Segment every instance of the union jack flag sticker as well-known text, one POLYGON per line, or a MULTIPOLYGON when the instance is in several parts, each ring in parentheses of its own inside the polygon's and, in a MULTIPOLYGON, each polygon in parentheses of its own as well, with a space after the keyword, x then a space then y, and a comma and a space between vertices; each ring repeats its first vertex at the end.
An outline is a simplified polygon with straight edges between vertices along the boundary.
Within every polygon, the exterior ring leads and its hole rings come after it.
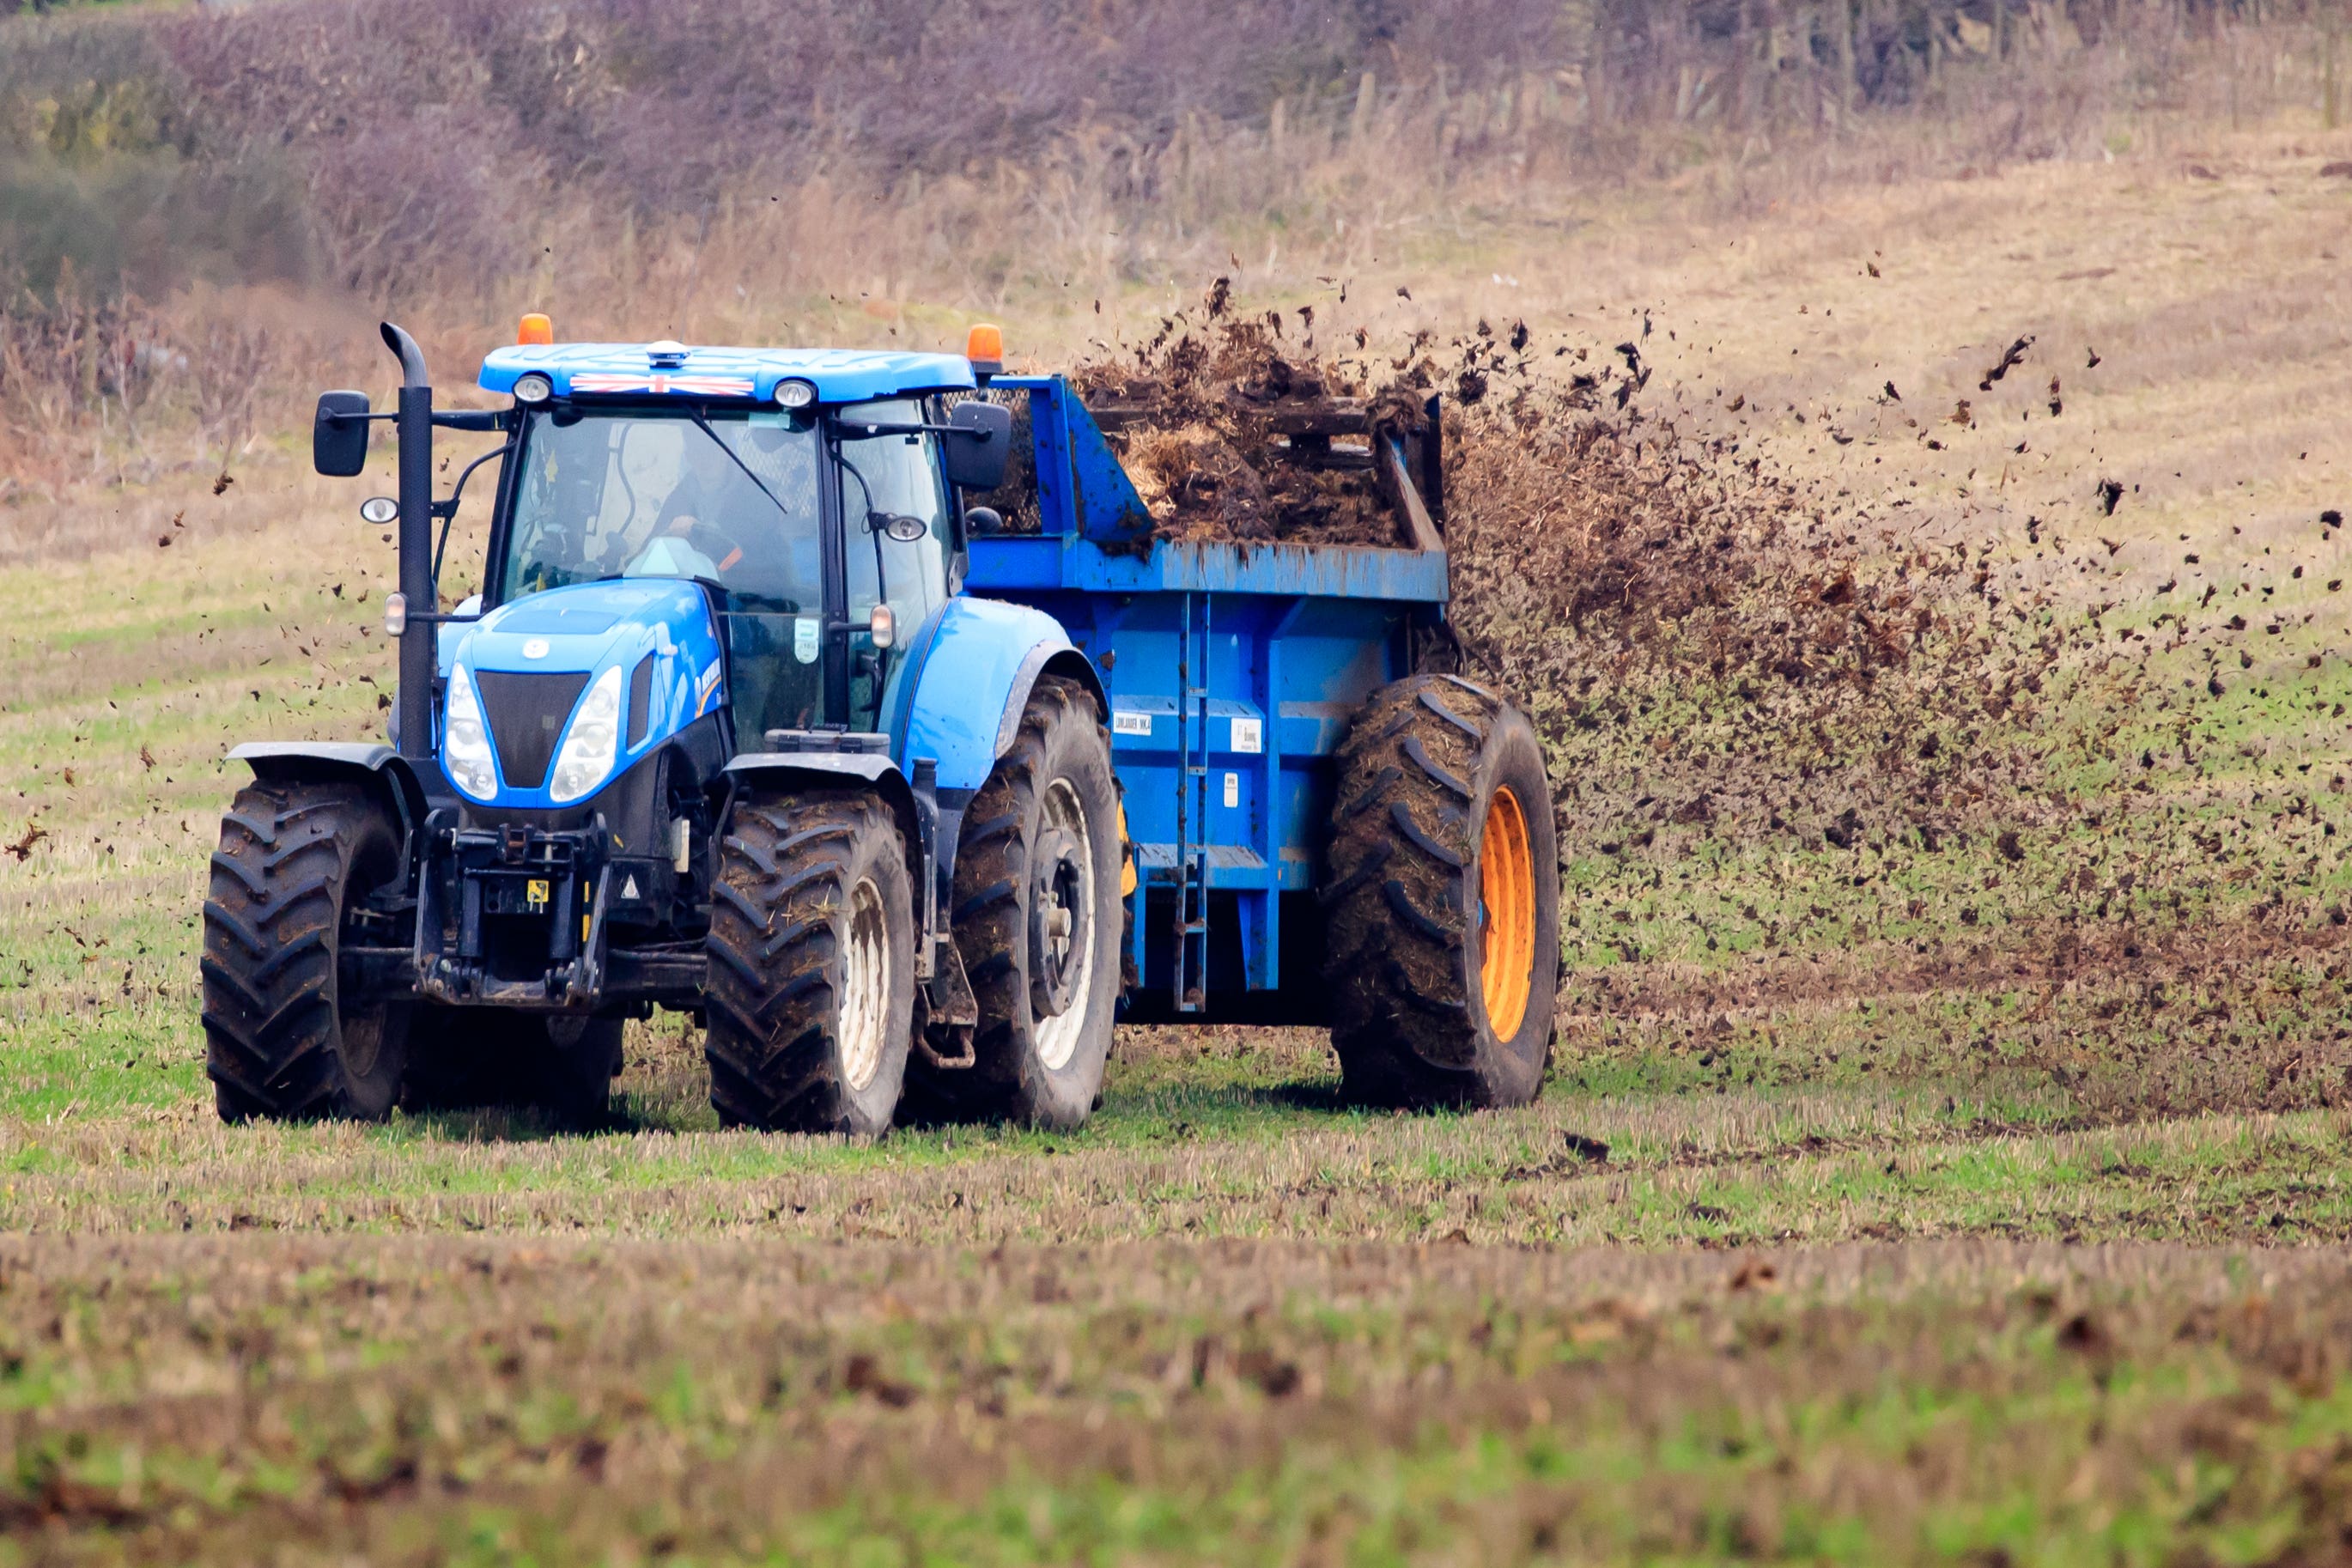
POLYGON ((645 393, 658 395, 673 395, 719 397, 752 395, 755 387, 751 379, 710 375, 651 374, 646 375, 585 374, 572 375, 570 385, 574 393, 593 394, 645 393))

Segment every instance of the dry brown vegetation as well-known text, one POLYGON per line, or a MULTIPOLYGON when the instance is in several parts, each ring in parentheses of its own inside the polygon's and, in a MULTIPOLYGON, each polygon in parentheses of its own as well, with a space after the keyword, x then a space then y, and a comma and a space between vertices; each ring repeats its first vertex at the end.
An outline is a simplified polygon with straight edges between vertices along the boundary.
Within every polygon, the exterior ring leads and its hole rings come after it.
POLYGON ((1713 222, 1921 176, 1973 178, 2176 136, 2179 126, 2337 117, 2331 9, 2307 0, 2182 5, 2097 0, 1853 0, 1834 5, 1482 0, 1442 7, 1249 0, 1205 28, 1181 2, 816 5, 783 30, 723 0, 583 0, 519 9, 439 0, 275 0, 233 11, 72 6, 13 21, 0 63, 0 428, 6 485, 48 496, 60 485, 201 463, 246 434, 223 401, 257 395, 278 426, 322 369, 382 377, 344 308, 397 309, 454 364, 520 308, 549 308, 579 336, 953 341, 968 315, 1066 290, 1073 303, 1191 287, 1234 258, 1284 281, 1367 276, 1432 259, 1465 216, 1543 241, 1575 233, 1590 203, 1634 191, 1666 213, 1713 222), (152 427, 204 425, 191 457, 152 427))

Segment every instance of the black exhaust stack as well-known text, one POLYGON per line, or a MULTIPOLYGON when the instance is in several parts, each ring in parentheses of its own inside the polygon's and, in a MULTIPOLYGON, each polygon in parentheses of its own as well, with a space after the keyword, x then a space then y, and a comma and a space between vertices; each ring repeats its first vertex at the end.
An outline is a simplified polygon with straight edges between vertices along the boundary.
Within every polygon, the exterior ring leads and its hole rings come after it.
POLYGON ((436 674, 435 616, 438 608, 432 558, 432 394, 423 356, 412 335, 388 321, 381 326, 386 346, 401 361, 403 378, 396 410, 398 498, 398 584, 410 616, 398 652, 399 753, 414 762, 430 762, 435 755, 433 688, 436 674))

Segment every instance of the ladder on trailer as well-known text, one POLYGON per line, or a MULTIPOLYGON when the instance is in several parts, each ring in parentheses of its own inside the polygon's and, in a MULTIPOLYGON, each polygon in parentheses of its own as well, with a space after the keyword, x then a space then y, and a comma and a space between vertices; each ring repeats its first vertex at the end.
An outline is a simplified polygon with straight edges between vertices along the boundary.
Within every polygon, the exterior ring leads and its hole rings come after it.
POLYGON ((1176 948, 1172 1001, 1179 1014, 1205 1011, 1210 861, 1207 845, 1211 595, 1187 593, 1181 596, 1178 653, 1178 763, 1176 871, 1176 948))

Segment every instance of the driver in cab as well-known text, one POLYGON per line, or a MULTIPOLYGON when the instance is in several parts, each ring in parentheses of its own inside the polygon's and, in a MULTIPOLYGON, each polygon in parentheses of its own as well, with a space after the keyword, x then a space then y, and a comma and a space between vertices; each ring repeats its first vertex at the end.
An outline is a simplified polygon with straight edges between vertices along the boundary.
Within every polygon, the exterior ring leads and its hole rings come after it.
POLYGON ((646 545, 624 565, 625 575, 690 577, 723 583, 745 560, 745 546, 737 540, 739 532, 772 533, 773 523, 759 514, 775 510, 719 443, 690 428, 684 430, 677 479, 658 512, 646 545))

